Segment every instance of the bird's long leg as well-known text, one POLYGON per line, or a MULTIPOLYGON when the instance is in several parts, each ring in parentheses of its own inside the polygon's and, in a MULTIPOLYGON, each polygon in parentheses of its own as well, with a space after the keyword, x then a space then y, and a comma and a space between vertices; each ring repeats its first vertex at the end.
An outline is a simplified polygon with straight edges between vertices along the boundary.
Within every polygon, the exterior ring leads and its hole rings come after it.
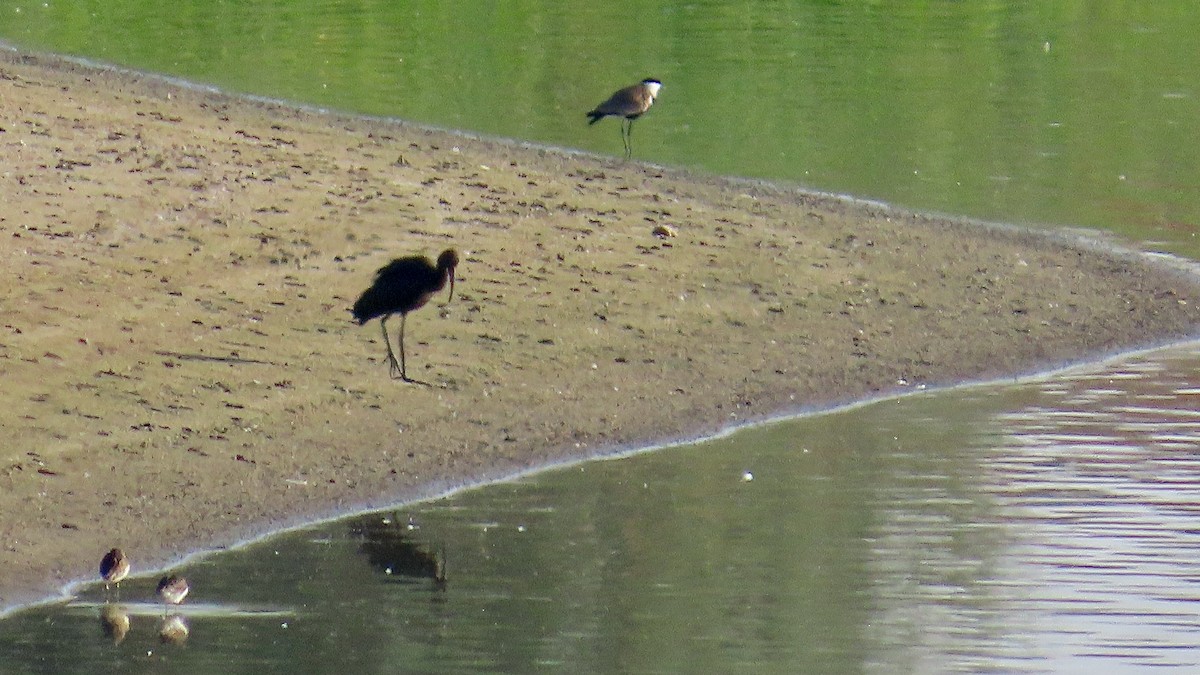
POLYGON ((402 313, 402 318, 399 342, 401 354, 400 366, 401 368, 401 377, 405 382, 409 381, 406 374, 404 338, 406 322, 406 313, 402 313))
POLYGON ((630 123, 629 119, 623 118, 621 120, 621 135, 626 159, 630 158, 631 154, 627 131, 627 127, 630 123))
POLYGON ((393 378, 397 369, 402 369, 402 365, 398 363, 390 344, 390 340, 386 330, 386 320, 391 315, 387 315, 381 318, 381 326, 388 357, 389 365, 389 373, 393 378))
POLYGON ((626 159, 630 159, 632 151, 632 129, 633 119, 628 120, 628 125, 626 135, 627 140, 626 145, 626 159))

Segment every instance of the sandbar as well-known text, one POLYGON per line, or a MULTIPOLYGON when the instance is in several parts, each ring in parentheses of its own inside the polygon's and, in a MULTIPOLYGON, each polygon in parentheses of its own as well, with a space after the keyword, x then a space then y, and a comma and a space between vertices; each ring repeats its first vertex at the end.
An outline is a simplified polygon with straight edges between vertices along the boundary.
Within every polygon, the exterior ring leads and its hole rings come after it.
POLYGON ((121 546, 142 572, 198 550, 218 549, 272 530, 373 506, 382 507, 563 461, 719 432, 731 426, 870 397, 1025 372, 1194 335, 1200 316, 1200 291, 1194 278, 1141 256, 1067 235, 974 223, 801 190, 240 97, 140 73, 101 68, 53 57, 9 52, 0 55, 1 251, 0 404, 0 610, 53 596, 71 582, 94 577, 103 552, 121 546), (450 246, 462 254, 453 302, 441 296, 407 318, 409 383, 390 378, 378 322, 359 327, 348 310, 378 268, 398 255, 436 254, 450 246))

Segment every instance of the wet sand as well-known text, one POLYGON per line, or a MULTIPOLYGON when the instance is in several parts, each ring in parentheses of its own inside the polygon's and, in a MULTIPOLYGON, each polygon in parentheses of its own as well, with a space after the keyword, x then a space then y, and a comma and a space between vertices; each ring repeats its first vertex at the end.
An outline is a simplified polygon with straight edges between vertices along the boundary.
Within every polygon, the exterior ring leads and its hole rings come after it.
POLYGON ((0 354, 5 442, 0 457, 0 609, 46 597, 73 580, 92 578, 102 554, 115 545, 130 553, 136 574, 196 550, 224 547, 262 532, 368 506, 382 506, 559 461, 715 432, 731 425, 853 399, 1022 372, 1193 334, 1200 319, 1200 291, 1191 279, 1135 256, 1025 230, 983 226, 769 186, 235 98, 147 77, 8 53, 0 56, 0 139, 6 162, 0 186, 0 246, 4 255, 0 354), (408 318, 409 383, 390 379, 377 322, 358 328, 347 310, 378 268, 396 255, 435 255, 452 245, 464 255, 453 303, 442 297, 408 318))

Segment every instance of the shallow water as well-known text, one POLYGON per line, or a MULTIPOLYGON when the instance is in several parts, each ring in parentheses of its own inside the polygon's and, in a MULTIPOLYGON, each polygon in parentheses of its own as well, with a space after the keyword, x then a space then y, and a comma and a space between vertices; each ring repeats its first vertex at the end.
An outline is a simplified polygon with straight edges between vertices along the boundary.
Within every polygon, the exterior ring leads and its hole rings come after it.
POLYGON ((176 610, 190 629, 182 645, 162 641, 164 614, 153 601, 153 578, 126 581, 116 598, 97 584, 71 604, 40 607, 0 622, 0 671, 66 673, 155 667, 170 672, 226 672, 232 665, 276 672, 383 672, 395 667, 421 672, 982 672, 1133 671, 1152 666, 1196 667, 1200 662, 1197 592, 1200 577, 1200 442, 1200 343, 1065 372, 1039 381, 923 394, 749 430, 705 443, 568 468, 431 502, 293 532, 182 567, 198 604, 176 610), (130 608, 130 628, 117 645, 101 613, 113 605, 130 608))
MULTIPOLYGON (((1197 451, 1200 447, 1200 347, 1191 345, 1063 374, 1038 382, 942 392, 747 431, 709 443, 566 469, 425 504, 292 533, 183 567, 195 590, 183 609, 165 612, 152 601, 153 579, 128 580, 117 594, 90 587, 76 603, 36 608, 0 622, 0 672, 459 671, 884 672, 1141 670, 1150 666, 1200 667, 1197 451), (188 630, 182 644, 161 641, 163 623, 177 614, 188 630)), ((500 3, 118 2, 0 2, 0 35, 20 43, 165 72, 244 91, 615 154, 621 150, 615 123, 586 127, 582 113, 616 86, 652 74, 666 82, 659 105, 635 126, 636 157, 725 173, 779 178, 918 207, 999 219, 1101 226, 1197 258, 1200 116, 1196 115, 1200 54, 1186 48, 1200 23, 1200 5, 1190 2, 827 2, 500 3)))
POLYGON ((717 173, 791 180, 824 190, 886 200, 921 209, 1000 220, 1103 227, 1190 257, 1200 257, 1200 203, 1193 188, 1200 180, 1200 50, 1188 49, 1200 24, 1200 3, 1184 0, 1130 3, 1119 0, 942 0, 924 3, 796 0, 731 4, 717 0, 644 0, 620 3, 574 2, 479 3, 472 0, 349 3, 332 0, 264 0, 252 2, 117 0, 70 2, 0 0, 0 36, 19 44, 100 59, 261 95, 618 155, 622 148, 615 121, 588 127, 583 114, 619 86, 653 75, 665 83, 658 105, 634 126, 635 157, 657 162, 698 167, 717 173))

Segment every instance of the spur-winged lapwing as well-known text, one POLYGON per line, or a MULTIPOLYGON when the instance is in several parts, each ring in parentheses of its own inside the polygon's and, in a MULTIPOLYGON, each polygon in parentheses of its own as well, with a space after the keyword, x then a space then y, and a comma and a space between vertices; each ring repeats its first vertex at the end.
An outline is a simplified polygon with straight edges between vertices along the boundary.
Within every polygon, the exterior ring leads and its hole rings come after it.
POLYGON ((648 78, 639 83, 619 90, 587 114, 590 124, 594 124, 606 116, 624 117, 621 129, 626 158, 631 157, 631 134, 632 122, 646 112, 652 105, 662 85, 658 79, 648 78))

